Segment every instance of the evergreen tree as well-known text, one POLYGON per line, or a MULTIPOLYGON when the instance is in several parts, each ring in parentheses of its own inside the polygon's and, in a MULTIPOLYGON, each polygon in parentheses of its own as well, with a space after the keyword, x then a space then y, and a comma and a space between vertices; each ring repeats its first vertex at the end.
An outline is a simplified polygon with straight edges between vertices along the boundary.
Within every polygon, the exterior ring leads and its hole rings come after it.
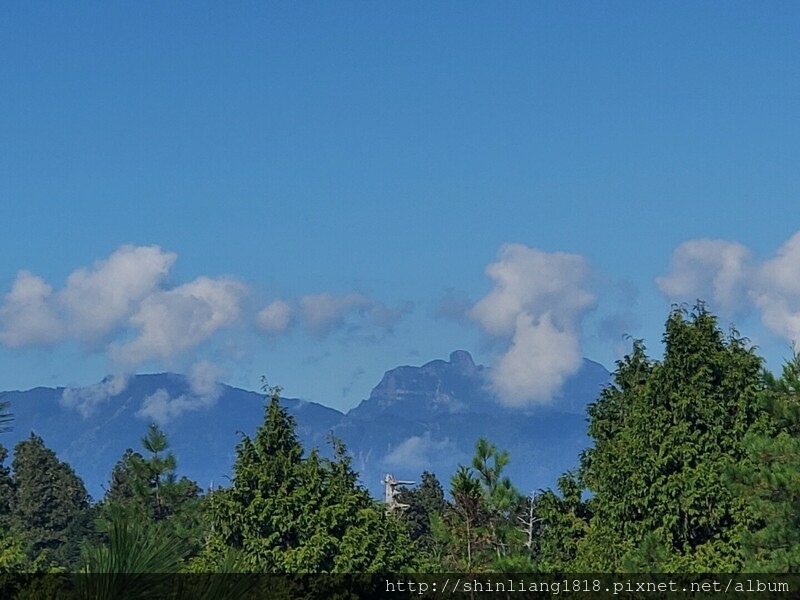
POLYGON ((575 473, 567 473, 558 479, 558 488, 560 495, 548 489, 534 499, 532 508, 537 520, 533 525, 533 534, 532 545, 538 570, 545 572, 577 572, 576 561, 579 544, 587 534, 591 517, 590 504, 582 499, 582 489, 575 473))
POLYGON ((765 371, 764 406, 771 418, 771 427, 765 431, 752 431, 745 439, 746 459, 732 466, 728 471, 733 490, 744 497, 753 513, 754 522, 744 537, 745 569, 758 572, 800 572, 800 355, 795 353, 792 360, 785 364, 780 379, 765 371))
POLYGON ((14 482, 11 473, 11 469, 4 464, 8 456, 8 450, 0 443, 0 531, 5 531, 9 529, 11 524, 11 516, 15 492, 14 487, 14 482))
POLYGON ((445 569, 469 573, 484 571, 521 571, 531 569, 530 554, 525 545, 526 538, 518 528, 518 518, 524 510, 525 500, 502 473, 509 461, 508 451, 499 451, 495 445, 482 438, 476 444, 476 451, 470 468, 462 464, 451 479, 451 491, 452 501, 441 517, 432 519, 432 528, 445 569))
POLYGON ((0 443, 0 573, 5 572, 19 570, 25 565, 26 561, 24 540, 18 531, 12 531, 13 520, 12 512, 14 497, 14 485, 10 468, 5 465, 8 453, 7 449, 0 443))
POLYGON ((150 454, 147 458, 131 449, 127 449, 112 471, 110 484, 104 499, 105 504, 134 511, 138 518, 144 518, 149 521, 161 521, 175 515, 189 511, 196 505, 200 494, 200 489, 196 483, 185 477, 177 478, 177 459, 171 451, 167 435, 155 424, 150 424, 146 434, 142 439, 142 447, 150 454))
POLYGON ((78 558, 80 541, 90 533, 92 514, 90 510, 90 498, 81 480, 67 463, 59 461, 54 452, 46 447, 41 437, 31 434, 30 438, 16 444, 12 466, 14 493, 12 509, 13 527, 23 533, 30 547, 31 558, 37 557, 41 560, 65 567, 75 566, 78 558))
POLYGON ((468 466, 461 465, 451 479, 450 493, 452 497, 452 501, 440 520, 435 518, 432 524, 436 542, 443 547, 442 556, 444 570, 471 573, 483 569, 486 558, 486 541, 485 526, 487 519, 480 482, 468 466))
POLYGON ((110 484, 104 496, 104 503, 128 505, 137 504, 140 513, 145 514, 149 513, 150 499, 149 487, 143 456, 129 448, 124 451, 122 458, 113 467, 110 479, 110 484))
POLYGON ((430 553, 433 549, 433 543, 431 527, 431 519, 436 515, 441 516, 447 506, 442 485, 433 473, 424 470, 419 484, 412 488, 400 488, 397 501, 408 506, 398 514, 408 526, 410 536, 420 550, 430 553))
POLYGON ((209 501, 212 532, 204 553, 194 566, 195 570, 215 570, 233 550, 249 570, 264 572, 396 572, 412 563, 412 546, 402 524, 374 502, 366 491, 357 485, 357 477, 341 443, 334 441, 334 459, 325 460, 314 450, 305 458, 295 432, 295 421, 280 404, 278 388, 267 388, 270 394, 264 422, 252 440, 245 435, 238 446, 232 487, 213 492, 209 501))
POLYGON ((114 528, 119 532, 119 522, 137 523, 140 527, 153 527, 158 535, 180 540, 190 556, 195 555, 200 549, 204 533, 201 519, 202 499, 197 484, 185 477, 177 478, 177 460, 169 448, 168 438, 157 425, 150 424, 141 444, 149 457, 128 448, 112 470, 109 489, 98 509, 101 525, 106 532, 108 548, 114 548, 109 537, 114 528))
POLYGON ((742 567, 742 537, 750 517, 743 502, 726 485, 723 474, 729 466, 745 458, 744 436, 763 419, 758 403, 761 361, 734 330, 727 337, 718 329, 716 318, 700 305, 692 312, 675 308, 667 321, 664 339, 665 353, 662 363, 649 360, 640 341, 635 342, 632 353, 619 362, 613 383, 589 410, 589 433, 596 443, 582 458, 581 476, 595 496, 591 500, 592 515, 589 532, 579 544, 576 565, 587 571, 650 570, 735 572, 742 567))

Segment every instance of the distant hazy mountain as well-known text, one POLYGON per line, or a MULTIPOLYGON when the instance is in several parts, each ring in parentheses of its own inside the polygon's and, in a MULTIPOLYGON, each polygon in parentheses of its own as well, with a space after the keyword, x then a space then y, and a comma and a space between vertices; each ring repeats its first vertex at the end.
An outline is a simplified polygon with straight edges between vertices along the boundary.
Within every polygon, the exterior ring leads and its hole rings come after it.
MULTIPOLYGON (((404 366, 389 370, 368 398, 346 414, 316 403, 284 398, 283 403, 298 421, 298 433, 306 449, 317 445, 325 454, 330 433, 344 440, 365 485, 377 496, 381 491, 381 480, 387 471, 400 478, 416 480, 423 469, 435 472, 445 485, 459 463, 469 463, 478 437, 484 436, 512 453, 508 472, 515 484, 525 491, 553 485, 559 474, 576 466, 579 452, 587 446, 585 409, 609 380, 609 373, 601 365, 585 359, 580 370, 566 382, 558 397, 548 405, 522 411, 501 406, 485 387, 486 367, 475 365, 469 353, 456 350, 447 361, 437 359, 420 367, 404 366)), ((265 401, 261 394, 220 384, 200 389, 181 374, 135 375, 124 382, 110 377, 95 385, 77 389, 43 388, 6 393, 15 417, 12 433, 0 434, 0 442, 8 447, 35 432, 82 476, 93 496, 101 497, 112 467, 128 447, 140 450, 140 440, 151 417, 166 420, 165 428, 178 459, 180 472, 197 481, 203 487, 227 484, 241 431, 251 436, 263 419, 265 401)))

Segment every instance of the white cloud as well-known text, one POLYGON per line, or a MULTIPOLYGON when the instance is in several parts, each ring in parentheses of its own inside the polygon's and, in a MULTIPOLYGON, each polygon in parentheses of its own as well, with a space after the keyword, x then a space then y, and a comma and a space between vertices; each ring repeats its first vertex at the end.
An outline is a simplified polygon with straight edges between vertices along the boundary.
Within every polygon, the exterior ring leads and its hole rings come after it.
POLYGON ((55 344, 71 337, 93 343, 100 341, 116 328, 122 326, 141 300, 154 292, 166 276, 176 258, 176 254, 163 252, 158 246, 140 247, 124 245, 104 260, 98 261, 90 268, 79 268, 69 275, 65 286, 57 292, 41 278, 26 271, 20 272, 0 308, 0 341, 9 346, 45 346, 55 344))
POLYGON ((5 295, 0 311, 0 342, 11 347, 17 347, 29 345, 49 345, 60 341, 64 334, 64 325, 60 320, 54 305, 53 289, 41 278, 26 271, 20 271, 17 276, 10 292, 5 295))
POLYGON ((291 322, 293 309, 289 303, 281 299, 276 299, 260 311, 257 315, 257 323, 264 331, 270 334, 276 334, 281 333, 287 330, 291 322))
POLYGON ((154 421, 160 425, 165 425, 187 412, 195 411, 213 406, 217 399, 210 397, 197 397, 184 394, 174 398, 163 388, 159 388, 156 392, 146 397, 143 401, 142 406, 135 414, 140 418, 154 421))
POLYGON ((138 309, 130 318, 130 324, 141 331, 134 340, 121 345, 116 344, 111 347, 113 357, 125 365, 136 365, 151 359, 169 359, 204 342, 217 330, 234 322, 239 316, 241 300, 246 292, 246 286, 233 279, 201 277, 189 283, 150 295, 141 302, 138 309))
POLYGON ((100 339, 124 322, 141 300, 154 292, 166 277, 177 257, 174 253, 163 252, 158 246, 140 247, 125 244, 106 259, 95 263, 91 269, 81 268, 69 275, 65 288, 59 293, 59 300, 69 314, 69 325, 77 336, 92 341, 100 339))
POLYGON ((410 437, 391 450, 383 459, 384 466, 391 467, 400 467, 406 470, 416 471, 423 470, 438 462, 443 455, 452 456, 457 450, 454 444, 448 439, 436 440, 432 437, 430 432, 426 432, 422 435, 410 437))
POLYGON ((720 240, 690 240, 680 245, 674 252, 669 275, 655 279, 663 294, 674 301, 693 301, 699 298, 710 300, 714 309, 728 315, 737 310, 757 310, 765 326, 779 336, 793 342, 800 341, 800 230, 780 247, 774 257, 763 261, 752 260, 752 252, 742 244, 720 240))
POLYGON ((373 301, 365 313, 370 324, 388 331, 392 329, 404 316, 412 311, 414 305, 409 301, 397 307, 390 307, 381 302, 373 301))
POLYGON ((671 261, 670 273, 666 276, 658 277, 656 283, 663 294, 674 300, 692 301, 703 299, 712 303, 715 309, 724 314, 731 315, 742 308, 747 299, 746 288, 752 275, 751 254, 750 250, 740 243, 714 239, 698 239, 684 242, 674 251, 671 261))
POLYGON ((486 274, 495 281, 493 290, 469 310, 469 316, 480 324, 488 334, 508 339, 510 345, 489 373, 490 384, 502 402, 517 406, 548 402, 563 384, 565 378, 577 371, 581 364, 580 327, 583 317, 596 303, 596 297, 584 288, 590 270, 583 256, 563 253, 549 253, 518 244, 507 244, 501 248, 497 261, 486 267, 486 274))
POLYGON ((195 396, 206 397, 212 397, 216 400, 220 396, 221 392, 220 384, 218 382, 222 375, 222 371, 217 366, 206 360, 200 360, 191 367, 188 378, 191 391, 195 396))
POLYGON ((775 257, 764 262, 759 269, 749 296, 761 313, 763 323, 777 335, 794 342, 800 342, 800 232, 797 232, 786 242, 779 249, 775 257))
POLYGON ((492 368, 491 376, 492 386, 506 405, 523 407, 531 402, 542 402, 550 400, 555 392, 561 387, 566 376, 575 372, 579 369, 582 359, 579 337, 574 331, 560 329, 554 326, 548 313, 536 320, 529 314, 523 313, 518 315, 511 346, 492 368))
MULTIPOLYGON (((208 340, 219 330, 236 324, 242 315, 247 285, 232 278, 203 276, 182 285, 168 286, 168 277, 178 255, 155 246, 124 245, 106 257, 69 274, 63 287, 57 289, 40 277, 25 271, 19 272, 10 290, 0 300, 0 344, 10 347, 37 346, 47 347, 66 342, 79 342, 87 351, 94 352, 102 348, 117 368, 129 373, 149 361, 173 363, 208 340)), ((411 308, 411 303, 392 308, 361 293, 338 294, 322 293, 303 296, 295 301, 278 299, 254 314, 245 315, 268 334, 277 335, 299 323, 314 337, 321 338, 341 329, 350 340, 376 340, 375 329, 388 333, 411 308)))
POLYGON ((61 405, 78 411, 86 419, 97 411, 99 405, 106 402, 111 398, 124 392, 128 383, 128 376, 124 374, 119 374, 107 378, 96 384, 81 388, 68 388, 63 391, 59 401, 61 405))
POLYGON ((154 421, 162 426, 188 412, 203 410, 214 406, 222 394, 222 386, 217 382, 222 373, 219 368, 206 360, 201 360, 192 365, 187 380, 190 393, 172 397, 166 389, 160 388, 154 393, 144 399, 140 408, 136 413, 138 417, 154 421))
POLYGON ((173 399, 166 389, 160 388, 155 392, 148 396, 143 400, 142 407, 137 411, 136 416, 147 420, 151 420, 163 426, 188 410, 193 410, 194 408, 191 398, 183 394, 173 399))

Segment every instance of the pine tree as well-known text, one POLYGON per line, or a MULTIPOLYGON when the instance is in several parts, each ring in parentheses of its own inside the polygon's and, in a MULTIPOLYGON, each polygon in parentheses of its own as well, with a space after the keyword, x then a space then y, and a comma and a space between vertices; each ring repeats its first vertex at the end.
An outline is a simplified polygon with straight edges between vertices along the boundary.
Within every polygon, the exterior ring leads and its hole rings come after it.
POLYGON ((452 501, 441 517, 432 519, 432 527, 435 541, 441 547, 436 551, 441 555, 444 569, 469 573, 485 571, 497 572, 528 570, 531 566, 529 549, 525 546, 526 538, 518 528, 518 518, 526 506, 524 498, 512 485, 509 478, 501 474, 511 458, 507 451, 499 451, 495 445, 482 438, 476 442, 476 449, 471 466, 461 465, 452 478, 450 491, 452 501))
POLYGON ((112 470, 110 485, 104 499, 105 503, 133 508, 138 511, 139 517, 154 521, 161 521, 181 512, 199 498, 200 490, 196 483, 184 477, 177 478, 177 461, 175 456, 169 449, 170 445, 166 434, 155 424, 149 424, 147 433, 142 439, 142 446, 150 455, 146 457, 128 448, 112 470))
POLYGON ((440 553, 442 557, 444 570, 471 573, 482 570, 486 559, 486 540, 485 527, 487 519, 480 482, 468 466, 461 465, 451 479, 450 491, 452 501, 442 517, 433 521, 433 529, 436 542, 444 548, 440 553))
POLYGON ((119 522, 135 523, 142 527, 153 527, 159 536, 178 539, 192 557, 200 550, 203 533, 203 526, 201 521, 202 499, 197 484, 185 477, 177 478, 177 460, 171 451, 167 436, 156 424, 150 424, 141 444, 149 457, 128 448, 112 470, 110 485, 102 502, 98 508, 101 523, 106 531, 107 540, 113 530, 121 531, 119 522))

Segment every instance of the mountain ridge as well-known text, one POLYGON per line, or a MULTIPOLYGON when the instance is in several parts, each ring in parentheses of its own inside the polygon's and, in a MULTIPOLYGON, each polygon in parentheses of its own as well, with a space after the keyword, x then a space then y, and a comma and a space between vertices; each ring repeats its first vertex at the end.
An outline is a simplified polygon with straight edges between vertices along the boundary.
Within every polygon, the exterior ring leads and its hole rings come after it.
MULTIPOLYGON (((577 464, 578 453, 586 446, 585 407, 611 379, 603 366, 584 358, 580 371, 567 380, 551 406, 540 406, 522 411, 500 405, 486 384, 487 367, 475 364, 469 352, 456 349, 447 360, 436 359, 419 366, 403 365, 387 371, 368 397, 345 413, 315 401, 284 398, 280 401, 296 419, 298 436, 307 450, 314 446, 327 453, 330 433, 342 439, 353 456, 353 466, 360 474, 362 483, 377 497, 380 493, 380 480, 387 471, 415 480, 424 469, 435 472, 445 483, 459 463, 470 463, 475 441, 482 435, 512 453, 508 473, 521 489, 551 486, 562 472, 577 464)), ((127 447, 138 450, 149 417, 161 416, 178 461, 179 473, 196 480, 201 487, 229 479, 237 445, 243 432, 252 436, 263 419, 265 403, 263 394, 219 383, 197 390, 187 376, 174 373, 151 373, 130 376, 125 382, 111 375, 94 384, 80 388, 38 386, 4 393, 15 416, 13 432, 0 436, 0 443, 11 446, 32 431, 81 474, 94 498, 101 496, 112 468, 127 447)))

